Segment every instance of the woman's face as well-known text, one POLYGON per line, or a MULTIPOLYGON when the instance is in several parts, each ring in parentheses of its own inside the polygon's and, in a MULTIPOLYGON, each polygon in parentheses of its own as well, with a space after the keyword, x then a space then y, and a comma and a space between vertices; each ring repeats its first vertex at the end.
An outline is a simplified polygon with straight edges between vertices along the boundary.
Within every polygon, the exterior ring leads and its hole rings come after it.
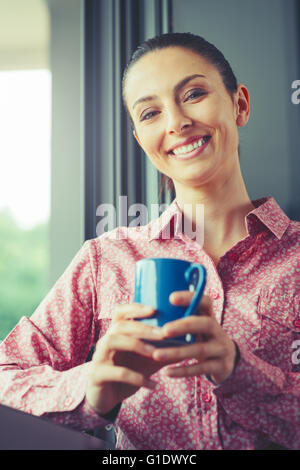
POLYGON ((127 77, 125 90, 126 102, 134 124, 136 139, 157 169, 174 180, 175 188, 177 184, 198 187, 210 182, 215 178, 230 174, 233 165, 238 163, 238 126, 245 125, 249 116, 249 98, 247 89, 240 84, 233 98, 228 93, 217 69, 202 57, 188 49, 177 47, 171 47, 164 49, 150 52, 133 65, 127 77))

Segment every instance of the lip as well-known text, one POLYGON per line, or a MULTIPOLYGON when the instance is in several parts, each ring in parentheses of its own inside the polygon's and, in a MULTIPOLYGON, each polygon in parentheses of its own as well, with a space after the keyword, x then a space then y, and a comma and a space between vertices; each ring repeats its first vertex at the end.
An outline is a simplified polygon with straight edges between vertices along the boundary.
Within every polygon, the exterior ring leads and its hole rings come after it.
POLYGON ((204 135, 200 135, 192 136, 187 139, 183 142, 177 144, 170 148, 167 152, 168 153, 169 153, 175 149, 182 146, 185 146, 206 136, 209 134, 202 134, 204 135))
POLYGON ((201 154, 205 149, 210 142, 211 141, 211 137, 210 135, 210 139, 204 144, 200 147, 198 147, 190 152, 184 154, 178 155, 173 154, 175 153, 169 153, 170 158, 173 158, 180 161, 185 161, 193 158, 201 154))

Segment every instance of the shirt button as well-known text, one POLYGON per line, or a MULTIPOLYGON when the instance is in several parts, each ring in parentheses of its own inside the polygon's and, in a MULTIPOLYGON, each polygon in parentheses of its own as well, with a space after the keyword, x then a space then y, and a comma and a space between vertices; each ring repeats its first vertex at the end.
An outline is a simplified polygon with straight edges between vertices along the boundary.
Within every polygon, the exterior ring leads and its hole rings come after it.
POLYGON ((215 300, 219 298, 219 293, 215 291, 214 290, 211 294, 212 301, 213 300, 215 300))
POLYGON ((235 253, 229 253, 229 259, 233 261, 237 261, 238 257, 239 256, 235 253))
POLYGON ((208 403, 212 400, 212 395, 208 392, 202 394, 202 398, 203 402, 208 403))
POLYGON ((294 326, 298 328, 300 327, 300 319, 296 319, 293 323, 294 326))

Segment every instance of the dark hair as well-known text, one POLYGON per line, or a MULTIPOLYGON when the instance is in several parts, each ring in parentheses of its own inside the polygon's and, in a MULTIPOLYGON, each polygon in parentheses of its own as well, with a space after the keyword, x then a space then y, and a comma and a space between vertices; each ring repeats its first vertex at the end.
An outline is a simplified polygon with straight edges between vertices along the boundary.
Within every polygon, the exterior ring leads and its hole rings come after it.
MULTIPOLYGON (((237 80, 229 63, 225 58, 221 51, 202 37, 191 33, 167 33, 155 37, 148 40, 139 45, 132 55, 131 58, 124 71, 122 81, 122 91, 123 101, 131 121, 132 125, 134 129, 134 124, 127 107, 125 96, 125 85, 126 79, 131 68, 140 58, 149 52, 170 47, 181 47, 186 48, 200 55, 217 68, 222 78, 225 88, 233 99, 233 95, 237 90, 237 80)), ((170 178, 163 174, 162 182, 161 193, 166 183, 170 191, 174 189, 173 182, 170 178)))

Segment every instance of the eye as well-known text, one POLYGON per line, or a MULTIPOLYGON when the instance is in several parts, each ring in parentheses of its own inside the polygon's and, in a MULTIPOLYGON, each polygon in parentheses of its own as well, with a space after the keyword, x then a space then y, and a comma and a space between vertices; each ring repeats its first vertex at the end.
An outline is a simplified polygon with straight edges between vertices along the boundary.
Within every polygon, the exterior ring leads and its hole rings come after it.
POLYGON ((146 112, 143 114, 142 115, 140 121, 149 120, 155 116, 158 112, 159 111, 149 111, 151 112, 146 112))
POLYGON ((207 93, 201 89, 196 89, 189 91, 184 100, 184 102, 198 98, 203 95, 207 93))

